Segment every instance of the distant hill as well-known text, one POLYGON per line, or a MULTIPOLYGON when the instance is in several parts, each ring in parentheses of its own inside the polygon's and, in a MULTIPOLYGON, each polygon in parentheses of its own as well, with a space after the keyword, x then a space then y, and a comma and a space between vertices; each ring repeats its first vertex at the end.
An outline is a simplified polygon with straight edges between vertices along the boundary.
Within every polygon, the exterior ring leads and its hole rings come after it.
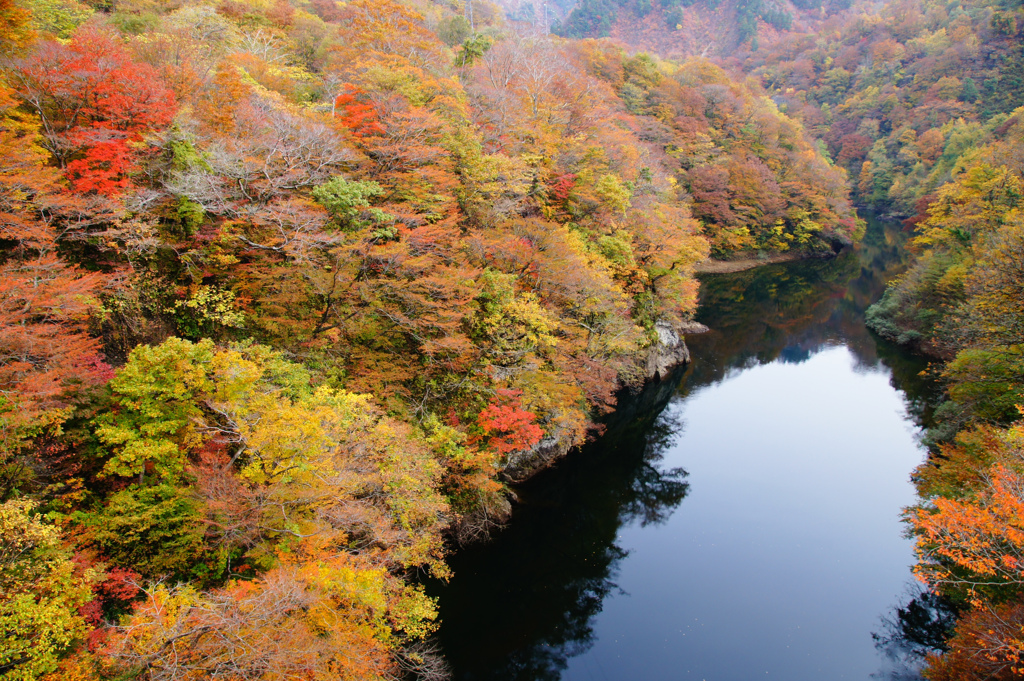
POLYGON ((813 30, 828 14, 849 4, 843 0, 823 5, 821 0, 659 0, 580 0, 565 18, 553 21, 551 29, 553 33, 570 38, 609 37, 629 48, 654 52, 665 57, 708 56, 724 56, 743 44, 756 48, 759 41, 774 40, 780 32, 792 30, 803 32, 813 30))

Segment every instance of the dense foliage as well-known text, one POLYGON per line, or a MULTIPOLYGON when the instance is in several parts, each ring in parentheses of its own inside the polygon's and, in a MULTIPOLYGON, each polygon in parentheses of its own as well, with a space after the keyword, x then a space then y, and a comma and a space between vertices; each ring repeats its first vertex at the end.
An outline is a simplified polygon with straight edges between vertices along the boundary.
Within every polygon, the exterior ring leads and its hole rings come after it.
POLYGON ((925 675, 932 679, 1012 679, 1024 674, 1024 568, 1020 554, 1022 494, 1022 407, 1024 403, 1024 111, 1023 16, 1018 2, 939 3, 926 1, 855 7, 825 20, 814 34, 790 35, 759 50, 738 54, 731 64, 759 77, 782 109, 804 121, 855 180, 854 194, 861 204, 907 217, 905 224, 915 232, 913 266, 891 284, 883 299, 868 311, 868 324, 879 334, 945 361, 937 370, 945 382, 947 398, 936 412, 937 424, 929 435, 934 455, 914 474, 922 500, 906 514, 918 544, 918 574, 928 586, 953 602, 961 616, 949 640, 929 660, 925 675))
POLYGON ((759 77, 783 109, 803 119, 812 133, 827 142, 829 154, 850 173, 858 204, 912 216, 933 200, 939 187, 950 180, 976 148, 1005 135, 1006 117, 1024 102, 1024 45, 1018 4, 984 1, 956 3, 900 0, 877 7, 858 7, 824 20, 812 33, 793 33, 755 52, 740 52, 733 57, 733 64, 759 77))
POLYGON ((795 119, 783 115, 759 90, 698 59, 676 64, 628 54, 607 44, 522 36, 504 25, 496 5, 384 0, 201 2, 0 0, 0 558, 3 562, 0 673, 3 679, 342 679, 438 677, 443 667, 425 642, 434 627, 435 605, 410 580, 419 571, 445 578, 445 540, 479 537, 508 512, 507 481, 585 439, 594 415, 613 406, 615 390, 648 377, 648 356, 691 317, 696 301, 695 265, 709 255, 749 250, 827 252, 856 231, 841 172, 826 160, 795 119))
MULTIPOLYGON (((557 35, 578 38, 614 36, 638 47, 655 48, 664 53, 693 52, 693 44, 688 48, 682 45, 688 40, 679 37, 691 38, 697 35, 704 39, 698 50, 705 53, 713 45, 724 50, 735 48, 738 44, 749 43, 756 47, 760 25, 777 30, 789 30, 793 25, 793 14, 788 3, 777 0, 581 0, 563 20, 556 21, 550 29, 557 35), (695 25, 706 22, 715 24, 711 33, 718 32, 718 36, 707 34, 695 25)), ((808 3, 797 2, 797 6, 808 3)))
MULTIPOLYGON (((881 335, 943 361, 934 370, 943 379, 947 398, 936 412, 937 423, 928 436, 934 455, 915 475, 922 501, 907 516, 920 550, 919 576, 934 590, 952 601, 961 617, 949 641, 937 644, 949 652, 931 656, 926 674, 933 679, 1011 679, 1024 675, 1024 569, 1021 554, 1024 454, 1021 425, 1024 396, 1024 108, 1024 13, 1016 0, 897 0, 885 3, 793 3, 791 27, 762 16, 754 32, 745 22, 750 3, 657 3, 645 14, 637 3, 585 3, 558 28, 568 34, 604 32, 631 45, 652 47, 664 54, 722 52, 721 65, 756 79, 784 115, 799 121, 848 174, 856 204, 905 218, 913 239, 914 262, 867 314, 868 325, 881 335), (583 21, 599 12, 608 25, 583 21), (711 36, 702 26, 716 27, 721 37, 711 36)), ((710 218, 699 183, 703 170, 687 178, 696 217, 710 218)), ((716 230, 730 223, 720 213, 711 218, 716 230)), ((722 245, 722 232, 711 231, 713 248, 722 245)), ((747 137, 740 147, 754 148, 747 137)))
POLYGON ((826 252, 852 240, 860 229, 847 199, 844 173, 823 158, 798 121, 780 112, 772 101, 759 94, 753 86, 733 82, 723 70, 703 60, 690 59, 677 66, 658 62, 643 54, 627 58, 603 43, 585 42, 580 46, 590 54, 589 65, 596 75, 613 85, 629 111, 644 117, 641 138, 659 146, 667 157, 662 165, 674 166, 673 182, 691 199, 693 215, 702 221, 714 255, 725 256, 744 251, 785 251, 826 252))
MULTIPOLYGON (((479 538, 508 513, 507 481, 586 438, 594 414, 612 407, 616 388, 641 382, 661 336, 691 318, 696 302, 695 265, 705 258, 784 251, 826 255, 859 234, 846 184, 860 204, 908 217, 917 261, 868 315, 875 331, 944 359, 948 391, 932 461, 916 474, 923 501, 907 515, 919 539, 921 578, 962 605, 949 653, 929 662, 934 679, 1012 678, 1024 660, 1021 522, 1024 284, 1024 15, 1012 0, 900 0, 886 4, 584 0, 554 28, 567 40, 518 31, 491 2, 226 0, 215 2, 0 0, 0 558, 3 562, 0 673, 4 679, 216 679, 437 677, 443 670, 425 642, 434 626, 434 605, 409 579, 420 570, 444 578, 446 538, 479 538), (677 62, 629 52, 600 35, 657 46, 677 62), (701 57, 715 44, 728 55, 715 65, 701 57)), ((518 3, 516 19, 536 23, 538 8, 518 3)))
POLYGON ((1024 110, 1017 109, 995 133, 992 142, 965 155, 951 182, 940 187, 919 224, 915 242, 921 250, 913 267, 892 285, 882 300, 869 311, 869 320, 880 332, 948 359, 941 370, 949 398, 936 412, 941 421, 930 436, 941 443, 935 456, 915 474, 923 501, 907 515, 918 539, 919 574, 929 585, 968 607, 948 644, 951 651, 930 661, 929 679, 1016 678, 1024 669, 1024 618, 1021 564, 1017 555, 1021 525, 1022 420, 1024 400, 1024 205, 1024 110))

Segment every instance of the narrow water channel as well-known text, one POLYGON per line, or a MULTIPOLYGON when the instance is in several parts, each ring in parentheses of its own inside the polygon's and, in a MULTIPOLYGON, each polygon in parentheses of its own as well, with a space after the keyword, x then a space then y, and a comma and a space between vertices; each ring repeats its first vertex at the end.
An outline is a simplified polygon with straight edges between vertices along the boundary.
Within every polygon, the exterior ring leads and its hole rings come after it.
POLYGON ((520 501, 509 524, 491 542, 461 550, 450 560, 456 576, 446 585, 430 585, 441 610, 440 644, 458 679, 576 680, 685 679, 716 681, 916 678, 913 664, 888 654, 871 634, 887 637, 883 620, 908 599, 913 553, 900 521, 900 509, 915 499, 908 475, 923 458, 919 426, 928 419, 934 387, 919 375, 926 364, 873 336, 863 326, 863 312, 904 264, 899 225, 873 220, 862 245, 831 260, 791 263, 705 279, 699 319, 714 330, 688 339, 695 361, 683 371, 621 402, 603 437, 517 489, 520 501))

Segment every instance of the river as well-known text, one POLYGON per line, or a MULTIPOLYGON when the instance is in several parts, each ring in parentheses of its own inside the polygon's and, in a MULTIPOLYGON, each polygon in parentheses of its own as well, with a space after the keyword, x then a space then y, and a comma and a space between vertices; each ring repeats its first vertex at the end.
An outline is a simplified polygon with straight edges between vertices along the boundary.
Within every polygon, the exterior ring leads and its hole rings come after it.
POLYGON ((925 455, 919 439, 936 395, 934 384, 920 375, 926 364, 866 331, 863 310, 880 296, 888 279, 905 267, 904 234, 896 223, 871 219, 863 243, 833 259, 789 263, 704 278, 698 318, 713 330, 687 339, 695 361, 671 377, 623 399, 602 437, 516 489, 519 499, 510 522, 491 542, 459 550, 450 560, 455 575, 448 584, 428 584, 441 609, 439 642, 457 680, 693 680, 716 681, 917 678, 915 661, 892 636, 899 611, 913 596, 913 548, 900 521, 901 509, 915 500, 909 474, 925 455))

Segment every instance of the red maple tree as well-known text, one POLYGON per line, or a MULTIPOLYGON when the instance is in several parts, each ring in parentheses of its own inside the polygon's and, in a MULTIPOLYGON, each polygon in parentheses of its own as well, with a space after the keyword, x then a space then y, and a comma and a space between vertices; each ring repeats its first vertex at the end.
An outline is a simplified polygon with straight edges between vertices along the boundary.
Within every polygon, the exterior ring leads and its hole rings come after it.
POLYGON ((30 55, 16 64, 13 81, 15 93, 40 115, 44 145, 64 169, 74 190, 81 193, 116 194, 131 185, 128 177, 144 147, 143 134, 170 124, 175 112, 175 98, 152 66, 134 62, 116 41, 106 34, 92 29, 78 31, 67 46, 55 41, 42 41, 30 55))
POLYGON ((365 102, 366 92, 362 89, 350 84, 344 84, 341 93, 334 99, 334 109, 339 118, 342 125, 350 131, 353 136, 360 138, 375 135, 383 134, 385 130, 380 122, 376 108, 372 104, 365 102))
POLYGON ((499 389, 496 394, 478 415, 477 422, 482 431, 486 446, 502 456, 531 447, 539 442, 543 435, 543 430, 535 423, 536 415, 522 408, 521 398, 522 392, 517 390, 499 389))

